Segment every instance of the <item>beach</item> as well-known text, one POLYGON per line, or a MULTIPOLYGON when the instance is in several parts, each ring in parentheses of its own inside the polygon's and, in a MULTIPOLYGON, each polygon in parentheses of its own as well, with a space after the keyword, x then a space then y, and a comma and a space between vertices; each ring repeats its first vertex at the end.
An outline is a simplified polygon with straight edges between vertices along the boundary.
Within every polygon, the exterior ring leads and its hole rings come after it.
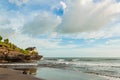
POLYGON ((1 67, 6 67, 4 68, 0 68, 0 80, 34 80, 68 80, 120 80, 120 59, 118 58, 46 58, 43 60, 41 60, 36 63, 8 63, 0 64, 1 67))
POLYGON ((103 77, 99 76, 99 77, 95 75, 92 75, 79 72, 72 71, 60 69, 53 68, 41 67, 39 68, 38 69, 37 74, 33 76, 34 75, 31 75, 23 74, 23 72, 19 70, 15 70, 7 68, 0 68, 0 80, 80 80, 78 79, 83 80, 107 80, 103 77))
POLYGON ((16 70, 5 68, 0 68, 0 80, 44 80, 42 79, 33 77, 32 75, 27 75, 21 73, 23 72, 16 70))

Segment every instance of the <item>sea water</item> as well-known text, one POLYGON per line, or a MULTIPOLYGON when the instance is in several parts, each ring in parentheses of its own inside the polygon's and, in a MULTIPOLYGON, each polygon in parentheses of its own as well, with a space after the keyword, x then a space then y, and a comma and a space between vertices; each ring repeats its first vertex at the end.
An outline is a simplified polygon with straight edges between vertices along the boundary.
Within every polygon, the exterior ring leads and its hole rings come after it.
POLYGON ((37 74, 34 76, 38 77, 43 78, 47 80, 120 80, 120 58, 45 58, 44 60, 39 62, 39 65, 37 69, 37 74))

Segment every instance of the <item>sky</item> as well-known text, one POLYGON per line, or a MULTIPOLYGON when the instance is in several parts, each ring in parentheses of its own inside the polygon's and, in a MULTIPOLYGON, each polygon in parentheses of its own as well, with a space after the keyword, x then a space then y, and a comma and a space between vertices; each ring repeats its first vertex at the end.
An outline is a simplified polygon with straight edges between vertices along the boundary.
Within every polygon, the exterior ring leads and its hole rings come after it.
POLYGON ((24 49, 28 47, 37 47, 38 52, 45 57, 120 57, 120 4, 120 0, 0 0, 0 35, 2 35, 4 39, 8 37, 10 41, 15 44, 19 47, 24 49))

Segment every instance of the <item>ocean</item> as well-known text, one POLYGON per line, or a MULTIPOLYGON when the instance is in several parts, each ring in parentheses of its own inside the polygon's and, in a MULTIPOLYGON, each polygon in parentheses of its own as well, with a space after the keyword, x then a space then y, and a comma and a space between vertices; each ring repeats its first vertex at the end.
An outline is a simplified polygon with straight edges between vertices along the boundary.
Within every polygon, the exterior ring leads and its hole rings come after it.
POLYGON ((57 58, 53 57, 55 58, 46 58, 43 60, 38 62, 39 66, 38 64, 37 71, 35 77, 42 78, 46 80, 120 80, 120 58, 57 58))

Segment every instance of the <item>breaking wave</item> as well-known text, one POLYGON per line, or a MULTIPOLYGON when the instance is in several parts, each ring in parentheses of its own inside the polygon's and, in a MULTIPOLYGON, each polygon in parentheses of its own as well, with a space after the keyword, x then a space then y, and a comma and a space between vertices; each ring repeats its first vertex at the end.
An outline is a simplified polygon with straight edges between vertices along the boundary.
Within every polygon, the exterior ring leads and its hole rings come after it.
POLYGON ((93 74, 104 77, 108 78, 108 80, 118 80, 116 79, 120 80, 120 59, 107 59, 103 58, 105 59, 90 58, 46 58, 45 60, 41 61, 40 60, 39 66, 50 67, 56 68, 65 69, 71 70, 78 71, 86 73, 93 74))

